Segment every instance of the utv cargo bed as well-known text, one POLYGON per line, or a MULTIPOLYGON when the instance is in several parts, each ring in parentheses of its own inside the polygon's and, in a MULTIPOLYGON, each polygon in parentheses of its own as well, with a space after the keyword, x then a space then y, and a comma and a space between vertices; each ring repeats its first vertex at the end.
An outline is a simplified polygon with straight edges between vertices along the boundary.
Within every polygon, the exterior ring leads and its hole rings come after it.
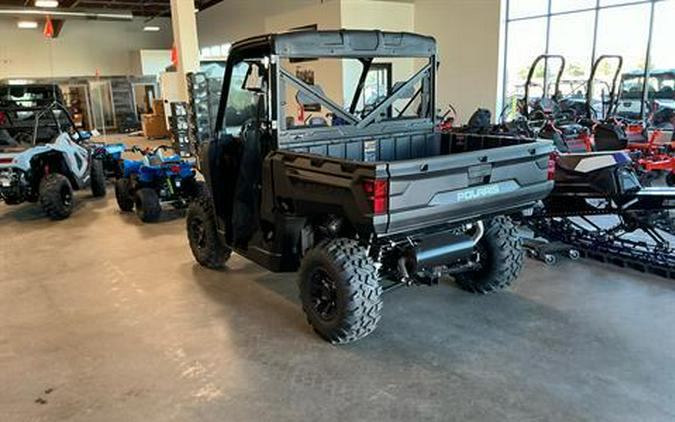
POLYGON ((550 141, 501 136, 453 134, 433 134, 429 136, 386 137, 379 140, 351 140, 344 142, 325 141, 305 148, 310 154, 279 150, 272 154, 274 191, 276 195, 294 203, 298 209, 316 209, 316 203, 322 204, 326 212, 345 214, 365 232, 370 228, 379 237, 399 234, 431 226, 484 218, 494 215, 513 213, 531 206, 548 195, 554 185, 547 178, 548 158, 554 147, 550 141), (371 201, 365 201, 364 186, 368 186, 370 180, 380 185, 381 203, 376 210, 374 194, 371 201), (398 155, 402 160, 364 161, 385 158, 392 159, 398 155), (368 157, 362 152, 372 150, 372 155, 368 157))

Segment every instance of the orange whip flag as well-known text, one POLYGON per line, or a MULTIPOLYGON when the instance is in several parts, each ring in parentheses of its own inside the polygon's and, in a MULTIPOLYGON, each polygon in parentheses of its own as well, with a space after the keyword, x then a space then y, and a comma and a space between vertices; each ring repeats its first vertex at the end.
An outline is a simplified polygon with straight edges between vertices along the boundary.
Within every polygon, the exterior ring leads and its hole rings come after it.
POLYGON ((53 24, 51 18, 47 15, 44 28, 43 33, 47 38, 53 38, 54 34, 54 29, 53 24))
POLYGON ((174 43, 171 50, 171 54, 170 58, 173 65, 177 67, 178 65, 178 52, 177 48, 175 44, 174 43))

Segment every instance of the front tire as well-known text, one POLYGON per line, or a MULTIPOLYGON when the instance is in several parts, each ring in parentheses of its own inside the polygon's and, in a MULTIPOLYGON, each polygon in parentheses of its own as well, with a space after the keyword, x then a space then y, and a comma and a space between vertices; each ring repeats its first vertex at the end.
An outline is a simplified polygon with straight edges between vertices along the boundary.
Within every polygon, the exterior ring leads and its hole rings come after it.
POLYGON ((103 161, 99 159, 93 159, 91 164, 90 175, 92 196, 97 197, 101 197, 105 196, 106 192, 106 179, 103 161))
POLYGON ((210 269, 219 269, 223 267, 231 255, 231 249, 223 245, 218 234, 213 207, 209 196, 200 196, 193 201, 188 209, 186 222, 189 244, 193 255, 199 264, 210 269))
POLYGON ((72 212, 74 200, 73 195, 73 190, 69 180, 64 175, 56 173, 52 173, 44 176, 40 182, 39 191, 39 200, 42 208, 49 218, 53 220, 61 220, 70 216, 72 212))
POLYGON ((382 291, 374 261, 367 255, 366 249, 352 239, 338 238, 321 244, 308 251, 303 260, 299 274, 299 286, 301 302, 309 323, 320 337, 334 344, 344 344, 364 338, 376 328, 381 316, 382 304, 382 291))
POLYGON ((129 212, 133 210, 134 204, 134 198, 132 184, 130 179, 126 178, 121 178, 115 181, 115 195, 117 203, 121 211, 125 212, 129 212))
POLYGON ((523 252, 522 241, 515 227, 510 218, 501 216, 493 219, 487 223, 485 233, 478 243, 479 261, 480 268, 456 276, 455 281, 459 287, 472 293, 485 294, 504 289, 519 277, 523 263, 523 252))
POLYGON ((135 195, 135 204, 136 212, 141 221, 148 223, 158 221, 161 213, 161 207, 158 195, 152 188, 140 188, 135 195))

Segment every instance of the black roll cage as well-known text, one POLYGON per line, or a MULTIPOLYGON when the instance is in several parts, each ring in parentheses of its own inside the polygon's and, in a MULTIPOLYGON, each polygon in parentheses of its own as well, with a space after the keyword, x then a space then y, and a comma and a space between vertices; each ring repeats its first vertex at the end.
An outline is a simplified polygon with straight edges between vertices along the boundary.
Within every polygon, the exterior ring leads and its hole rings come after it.
POLYGON ((45 116, 49 116, 53 122, 59 133, 67 132, 73 141, 78 141, 81 139, 74 139, 72 134, 63 128, 61 124, 62 123, 56 115, 55 110, 61 111, 66 118, 68 125, 72 128, 75 133, 78 133, 77 128, 69 112, 64 105, 57 101, 52 101, 48 106, 19 106, 15 105, 9 106, 0 106, 0 112, 4 113, 5 117, 11 126, 15 125, 12 118, 12 113, 27 112, 34 112, 34 121, 33 128, 32 145, 35 146, 37 142, 38 130, 40 127, 40 120, 45 116))
MULTIPOLYGON (((529 100, 530 88, 535 71, 540 61, 544 60, 544 82, 547 78, 548 66, 548 61, 552 59, 561 61, 555 80, 553 98, 555 101, 559 94, 559 88, 566 64, 566 59, 561 55, 543 54, 536 57, 529 69, 524 89, 524 96, 522 100, 521 113, 525 118, 529 118, 529 100)), ((542 99, 548 97, 548 90, 545 82, 542 88, 542 99)))
POLYGON ((619 79, 623 65, 623 57, 619 55, 600 55, 593 64, 589 78, 586 93, 586 100, 587 116, 590 120, 593 116, 592 115, 593 85, 594 87, 595 77, 601 63, 605 61, 614 60, 618 62, 612 82, 609 88, 609 96, 608 107, 603 117, 601 118, 606 119, 614 115, 618 107, 618 103, 619 97, 618 93, 619 87, 619 79))
MULTIPOLYGON (((222 132, 234 66, 244 61, 268 59, 267 107, 268 119, 278 123, 279 143, 300 137, 305 139, 313 135, 321 136, 320 132, 334 132, 337 127, 311 128, 311 133, 300 134, 301 129, 294 130, 292 135, 282 136, 286 130, 286 122, 277 115, 282 106, 279 94, 273 102, 270 93, 280 91, 282 85, 288 82, 310 98, 323 104, 331 112, 351 125, 340 126, 338 132, 343 134, 351 130, 362 131, 368 126, 381 120, 383 112, 425 77, 430 82, 418 89, 414 96, 421 95, 424 89, 428 97, 429 118, 398 124, 394 121, 388 121, 393 131, 412 125, 433 127, 435 123, 435 95, 436 47, 433 38, 407 33, 392 33, 376 31, 341 30, 337 31, 298 31, 289 33, 265 35, 247 39, 234 44, 229 55, 222 88, 222 100, 219 106, 215 130, 217 135, 222 132), (281 67, 280 62, 282 58, 295 59, 352 58, 359 60, 363 66, 348 112, 333 101, 281 67), (375 58, 397 58, 425 58, 429 61, 423 68, 392 92, 366 115, 361 117, 354 115, 370 66, 375 58)), ((409 107, 411 100, 404 109, 409 107)))

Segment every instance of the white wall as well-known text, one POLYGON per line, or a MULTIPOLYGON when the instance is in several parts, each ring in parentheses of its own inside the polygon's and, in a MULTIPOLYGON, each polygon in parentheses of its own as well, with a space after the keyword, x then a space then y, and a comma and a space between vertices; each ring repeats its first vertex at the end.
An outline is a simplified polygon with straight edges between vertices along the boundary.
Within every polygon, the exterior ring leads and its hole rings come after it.
POLYGON ((457 109, 460 121, 465 122, 478 107, 489 108, 494 116, 498 94, 500 37, 500 0, 415 0, 415 31, 433 36, 437 39, 439 56, 441 63, 438 76, 437 107, 445 109, 450 102, 457 109))
POLYGON ((140 57, 141 71, 143 75, 158 75, 166 70, 166 68, 172 64, 171 59, 171 49, 144 49, 140 50, 140 57))
POLYGON ((21 30, 16 27, 16 20, 12 18, 1 18, 0 23, 0 78, 62 77, 95 75, 97 68, 101 75, 141 74, 139 49, 167 49, 171 47, 172 41, 171 25, 169 19, 155 19, 152 23, 162 27, 161 32, 142 32, 143 20, 135 20, 131 22, 117 22, 74 20, 67 20, 58 38, 52 40, 45 38, 40 28, 33 30, 21 30))
MULTIPOLYGON (((268 31, 266 24, 266 18, 280 14, 292 15, 293 11, 310 6, 320 5, 322 0, 226 0, 197 14, 197 19, 200 48, 234 42, 253 36, 263 34, 268 31)), ((340 1, 338 0, 324 0, 328 1, 340 1)))

